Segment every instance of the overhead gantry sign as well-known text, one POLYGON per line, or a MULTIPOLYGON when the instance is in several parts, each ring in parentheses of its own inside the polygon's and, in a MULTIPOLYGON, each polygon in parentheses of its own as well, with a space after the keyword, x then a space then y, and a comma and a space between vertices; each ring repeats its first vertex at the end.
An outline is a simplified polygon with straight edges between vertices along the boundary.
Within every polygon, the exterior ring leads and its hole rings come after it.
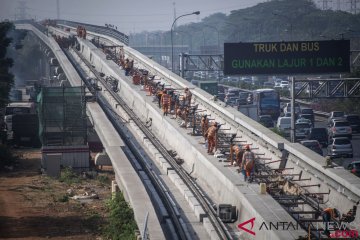
POLYGON ((332 40, 330 41, 309 41, 287 42, 269 42, 247 43, 224 43, 224 74, 229 75, 283 74, 332 73, 350 72, 350 40, 332 40))

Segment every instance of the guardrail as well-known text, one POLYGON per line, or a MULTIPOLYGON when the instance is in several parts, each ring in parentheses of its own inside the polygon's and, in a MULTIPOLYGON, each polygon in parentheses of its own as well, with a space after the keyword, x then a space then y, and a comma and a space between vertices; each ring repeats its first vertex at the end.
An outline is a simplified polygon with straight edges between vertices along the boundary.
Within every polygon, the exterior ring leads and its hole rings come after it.
POLYGON ((73 21, 61 20, 56 20, 57 24, 60 24, 70 26, 75 28, 80 25, 85 27, 87 31, 97 32, 97 33, 109 36, 115 38, 120 41, 126 45, 130 44, 129 43, 129 38, 127 35, 112 28, 100 26, 84 23, 77 22, 73 21))

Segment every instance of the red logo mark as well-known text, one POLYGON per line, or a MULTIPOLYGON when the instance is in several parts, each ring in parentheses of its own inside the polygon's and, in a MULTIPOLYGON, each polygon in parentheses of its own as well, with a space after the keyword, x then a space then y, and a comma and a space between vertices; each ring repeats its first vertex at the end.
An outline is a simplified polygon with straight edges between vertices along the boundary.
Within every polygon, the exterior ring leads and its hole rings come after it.
POLYGON ((238 223, 238 228, 243 230, 255 236, 255 232, 253 231, 252 230, 254 226, 254 224, 255 218, 253 218, 251 219, 246 221, 239 224, 238 223), (251 228, 249 229, 244 227, 244 225, 248 225, 246 224, 251 223, 251 228))

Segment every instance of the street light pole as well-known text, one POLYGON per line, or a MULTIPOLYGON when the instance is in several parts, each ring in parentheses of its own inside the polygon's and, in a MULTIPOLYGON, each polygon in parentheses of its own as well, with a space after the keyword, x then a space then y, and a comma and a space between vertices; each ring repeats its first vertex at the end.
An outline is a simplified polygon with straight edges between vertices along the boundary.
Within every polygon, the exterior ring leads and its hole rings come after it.
POLYGON ((171 59, 172 63, 172 67, 171 71, 174 72, 174 61, 173 57, 174 53, 173 44, 173 29, 174 25, 178 19, 185 16, 194 15, 199 15, 200 13, 200 11, 196 11, 196 12, 181 15, 174 20, 171 27, 171 38, 172 54, 171 59))

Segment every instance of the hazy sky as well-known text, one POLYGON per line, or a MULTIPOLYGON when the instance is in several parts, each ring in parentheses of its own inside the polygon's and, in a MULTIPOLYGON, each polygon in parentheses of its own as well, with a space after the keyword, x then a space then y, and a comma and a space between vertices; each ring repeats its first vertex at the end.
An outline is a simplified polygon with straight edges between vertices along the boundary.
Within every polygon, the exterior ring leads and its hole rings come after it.
MULTIPOLYGON (((176 21, 178 25, 189 22, 195 22, 199 21, 203 18, 217 12, 223 12, 227 14, 232 10, 250 7, 255 5, 260 2, 264 2, 266 0, 100 0, 59 0, 60 4, 60 18, 63 19, 103 25, 107 23, 117 26, 118 30, 126 33, 135 32, 139 32, 145 30, 151 31, 156 30, 170 30, 174 15, 174 4, 175 2, 176 16, 197 11, 201 11, 200 15, 187 16, 176 21)), ((56 7, 56 0, 22 0, 25 4, 27 17, 39 19, 50 18, 56 18, 57 14, 56 7)), ((7 19, 14 19, 15 16, 20 16, 21 11, 19 1, 13 0, 0 0, 0 20, 7 19)))

